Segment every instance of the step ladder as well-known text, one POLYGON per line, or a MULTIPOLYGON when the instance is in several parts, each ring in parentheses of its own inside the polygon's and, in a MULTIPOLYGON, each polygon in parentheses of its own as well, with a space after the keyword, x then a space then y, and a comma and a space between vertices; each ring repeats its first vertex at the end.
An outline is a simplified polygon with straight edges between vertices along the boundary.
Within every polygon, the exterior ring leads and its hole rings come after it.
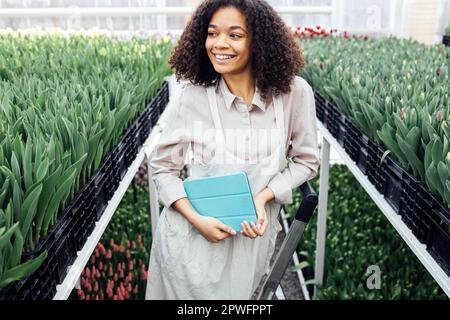
POLYGON ((302 199, 300 206, 297 210, 294 221, 291 225, 287 234, 279 250, 267 276, 257 296, 257 300, 271 300, 274 296, 285 272, 289 265, 291 259, 302 238, 305 229, 310 220, 318 202, 318 197, 314 190, 308 182, 304 182, 299 188, 302 199))

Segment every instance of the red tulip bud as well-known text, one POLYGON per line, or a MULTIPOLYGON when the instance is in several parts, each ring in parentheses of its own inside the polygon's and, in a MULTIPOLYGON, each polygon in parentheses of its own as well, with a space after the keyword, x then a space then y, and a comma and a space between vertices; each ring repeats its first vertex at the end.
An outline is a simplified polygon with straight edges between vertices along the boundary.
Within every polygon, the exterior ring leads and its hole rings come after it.
POLYGON ((86 298, 86 300, 91 300, 90 297, 90 295, 87 295, 86 298))
POLYGON ((122 254, 125 250, 125 247, 122 245, 119 246, 119 250, 122 254))
POLYGON ((138 285, 136 284, 133 290, 133 293, 136 294, 138 293, 138 285))
POLYGON ((102 255, 105 255, 106 251, 103 245, 99 242, 97 245, 97 247, 102 255))
POLYGON ((141 244, 142 242, 142 235, 139 234, 138 237, 138 243, 141 244))
POLYGON ((128 240, 126 240, 126 247, 129 248, 130 248, 130 241, 128 240))
POLYGON ((129 250, 126 250, 126 258, 127 260, 131 258, 131 254, 129 250))
POLYGON ((97 292, 99 288, 99 286, 97 280, 94 284, 94 292, 97 292))
POLYGON ((120 270, 120 278, 124 278, 124 271, 122 270, 120 270))
POLYGON ((110 239, 110 246, 113 247, 114 245, 114 239, 110 239))
POLYGON ((99 256, 99 250, 97 249, 95 249, 95 257, 98 258, 99 256))
POLYGON ((134 251, 136 248, 136 242, 133 240, 131 243, 131 247, 134 251))
POLYGON ((85 268, 85 273, 86 277, 90 277, 90 271, 88 267, 85 268))
POLYGON ((118 274, 116 273, 114 273, 114 281, 117 281, 118 279, 118 274))
POLYGON ((103 263, 104 262, 100 261, 98 267, 99 270, 103 270, 103 263))

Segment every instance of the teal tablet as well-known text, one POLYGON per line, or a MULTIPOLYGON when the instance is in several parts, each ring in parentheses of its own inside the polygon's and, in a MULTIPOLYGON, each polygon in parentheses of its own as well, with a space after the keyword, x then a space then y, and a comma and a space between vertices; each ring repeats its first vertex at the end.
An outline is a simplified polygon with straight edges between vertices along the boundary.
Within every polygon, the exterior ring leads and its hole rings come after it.
POLYGON ((205 216, 210 216, 218 219, 238 232, 242 230, 241 224, 245 219, 249 224, 253 221, 256 225, 257 219, 257 215, 250 186, 245 171, 232 174, 192 179, 189 178, 184 181, 184 189, 191 204, 198 213, 205 216))

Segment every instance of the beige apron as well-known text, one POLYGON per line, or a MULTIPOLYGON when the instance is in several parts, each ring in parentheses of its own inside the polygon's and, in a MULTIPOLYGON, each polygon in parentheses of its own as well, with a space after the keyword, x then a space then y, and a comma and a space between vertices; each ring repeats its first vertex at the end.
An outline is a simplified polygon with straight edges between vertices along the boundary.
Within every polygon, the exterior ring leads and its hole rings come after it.
MULTIPOLYGON (((282 229, 277 219, 280 207, 274 200, 266 205, 267 217, 269 221, 265 234, 261 237, 251 239, 240 234, 228 238, 218 243, 209 242, 179 213, 171 208, 164 208, 153 239, 148 276, 146 299, 249 299, 258 286, 262 277, 269 269, 269 262, 274 250, 277 233, 282 229)), ((273 98, 275 111, 277 147, 270 155, 254 163, 239 158, 227 148, 224 132, 218 111, 214 85, 206 89, 216 132, 216 151, 211 161, 207 164, 192 164, 191 169, 191 178, 226 174, 241 171, 247 172, 253 195, 255 196, 266 187, 271 179, 285 168, 286 161, 284 115, 281 96, 273 98)))

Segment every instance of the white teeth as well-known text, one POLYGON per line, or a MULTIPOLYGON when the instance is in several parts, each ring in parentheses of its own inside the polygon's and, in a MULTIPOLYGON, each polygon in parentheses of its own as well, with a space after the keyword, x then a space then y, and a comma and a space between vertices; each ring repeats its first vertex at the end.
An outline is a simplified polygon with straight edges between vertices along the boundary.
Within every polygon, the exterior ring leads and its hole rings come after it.
POLYGON ((221 60, 225 60, 228 59, 233 58, 233 56, 225 55, 215 55, 217 59, 221 60))

